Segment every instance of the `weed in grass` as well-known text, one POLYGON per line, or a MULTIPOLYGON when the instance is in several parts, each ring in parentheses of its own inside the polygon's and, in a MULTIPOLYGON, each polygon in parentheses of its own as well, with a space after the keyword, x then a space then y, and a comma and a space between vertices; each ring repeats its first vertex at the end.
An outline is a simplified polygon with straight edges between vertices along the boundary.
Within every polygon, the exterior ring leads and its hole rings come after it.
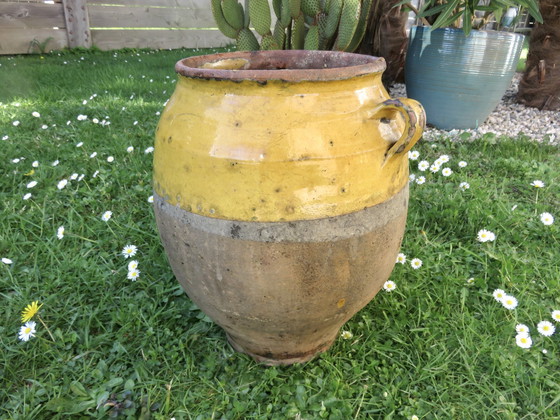
POLYGON ((151 168, 153 135, 162 107, 174 89, 173 63, 196 51, 78 51, 34 57, 0 57, 0 201, 0 298, 0 382, 0 419, 86 418, 227 419, 429 419, 559 419, 560 385, 559 353, 560 279, 557 212, 559 205, 559 149, 520 138, 494 138, 491 134, 480 140, 445 138, 421 142, 411 153, 410 209, 407 229, 388 292, 383 292, 345 325, 340 338, 327 353, 304 365, 265 368, 231 349, 223 333, 185 295, 171 273, 157 235, 152 209, 151 168), (28 322, 35 322, 20 340, 22 310, 37 300, 42 307, 28 322), (516 298, 517 305, 508 310, 502 301, 507 295, 516 298), (502 290, 499 301, 492 294, 498 289, 502 290))

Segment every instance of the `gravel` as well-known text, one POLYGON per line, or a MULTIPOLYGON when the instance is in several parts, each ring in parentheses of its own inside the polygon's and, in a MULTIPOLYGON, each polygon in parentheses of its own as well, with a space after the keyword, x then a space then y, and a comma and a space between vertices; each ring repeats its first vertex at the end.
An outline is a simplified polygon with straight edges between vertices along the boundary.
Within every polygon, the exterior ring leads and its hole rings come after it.
MULTIPOLYGON (((543 111, 516 103, 516 95, 521 74, 517 73, 514 77, 511 85, 496 108, 482 125, 476 129, 444 131, 428 126, 424 134, 426 141, 442 135, 455 137, 464 133, 470 133, 472 139, 479 138, 488 133, 492 133, 498 137, 504 135, 511 137, 516 137, 520 135, 525 135, 536 141, 556 145, 560 144, 560 111, 543 111)), ((395 84, 390 90, 391 97, 406 97, 406 89, 404 84, 395 84)))

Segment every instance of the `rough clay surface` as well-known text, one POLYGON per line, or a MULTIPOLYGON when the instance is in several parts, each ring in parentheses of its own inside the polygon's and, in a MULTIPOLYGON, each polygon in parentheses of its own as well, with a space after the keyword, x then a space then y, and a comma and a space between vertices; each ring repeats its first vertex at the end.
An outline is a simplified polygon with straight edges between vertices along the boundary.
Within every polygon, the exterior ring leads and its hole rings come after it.
MULTIPOLYGON (((455 136, 465 133, 470 133, 473 140, 488 133, 492 133, 498 136, 504 135, 514 137, 520 135, 528 136, 536 141, 556 145, 560 144, 560 112, 552 111, 542 111, 517 103, 516 98, 521 73, 516 73, 509 88, 504 95, 496 109, 479 128, 468 130, 456 130, 446 131, 437 129, 429 126, 424 133, 424 139, 431 140, 441 135, 455 136)), ((406 97, 406 89, 404 84, 395 84, 390 90, 391 97, 406 97)))

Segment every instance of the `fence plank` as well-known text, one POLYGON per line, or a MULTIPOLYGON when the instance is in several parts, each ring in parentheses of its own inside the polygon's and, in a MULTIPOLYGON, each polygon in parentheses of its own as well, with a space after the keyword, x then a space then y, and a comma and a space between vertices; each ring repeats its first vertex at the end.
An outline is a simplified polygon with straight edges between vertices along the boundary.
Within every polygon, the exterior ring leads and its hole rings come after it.
POLYGON ((79 47, 83 47, 87 48, 91 47, 91 37, 87 5, 85 0, 63 0, 63 6, 66 23, 69 48, 79 47))
POLYGON ((13 2, 0 2, 0 28, 44 28, 65 27, 64 15, 61 4, 27 3, 13 2))
POLYGON ((164 7, 177 8, 200 9, 210 9, 210 0, 87 0, 88 6, 93 5, 110 5, 133 6, 143 6, 164 7))
POLYGON ((217 30, 92 30, 93 45, 103 50, 107 50, 123 48, 152 48, 157 49, 196 48, 218 47, 230 44, 232 40, 227 38, 217 30))
POLYGON ((41 28, 0 28, 0 55, 7 54, 26 54, 31 52, 36 53, 41 52, 34 42, 41 43, 48 41, 46 44, 46 51, 56 50, 60 50, 68 46, 66 31, 63 29, 58 30, 41 28))
POLYGON ((122 7, 90 5, 88 6, 91 28, 186 28, 211 28, 216 27, 210 8, 200 9, 183 9, 151 7, 122 7))

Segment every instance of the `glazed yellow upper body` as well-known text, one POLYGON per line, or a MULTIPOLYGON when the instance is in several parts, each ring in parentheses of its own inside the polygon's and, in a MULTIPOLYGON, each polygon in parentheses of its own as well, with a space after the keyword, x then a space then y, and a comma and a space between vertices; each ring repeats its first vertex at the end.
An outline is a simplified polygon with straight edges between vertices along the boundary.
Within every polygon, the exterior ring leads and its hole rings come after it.
POLYGON ((350 213, 385 201, 401 190, 408 180, 408 161, 406 152, 420 136, 420 131, 405 149, 386 160, 386 153, 408 127, 401 113, 379 108, 378 104, 390 98, 381 82, 381 72, 342 80, 298 83, 273 80, 263 83, 248 80, 240 81, 199 79, 180 76, 175 90, 162 114, 156 135, 154 159, 154 189, 168 202, 191 212, 210 217, 244 221, 286 221, 316 219, 350 213))

